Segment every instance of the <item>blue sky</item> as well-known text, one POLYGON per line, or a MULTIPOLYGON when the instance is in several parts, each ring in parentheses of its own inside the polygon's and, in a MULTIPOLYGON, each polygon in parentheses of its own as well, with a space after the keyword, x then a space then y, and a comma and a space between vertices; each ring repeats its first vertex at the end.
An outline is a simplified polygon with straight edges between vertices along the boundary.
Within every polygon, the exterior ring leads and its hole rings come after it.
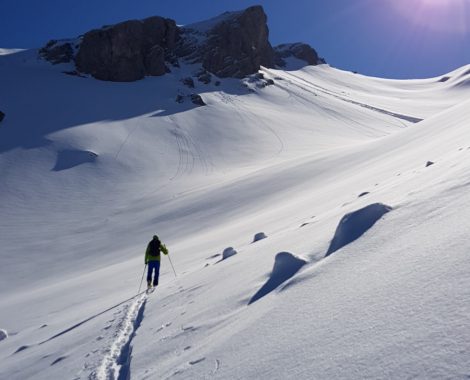
POLYGON ((178 24, 185 24, 209 18, 228 10, 236 10, 257 4, 262 5, 267 13, 272 45, 287 42, 303 41, 309 43, 333 66, 370 75, 392 78, 420 78, 440 75, 470 62, 470 0, 267 0, 263 1, 227 0, 12 0, 0 0, 0 47, 6 48, 21 47, 40 47, 50 39, 76 36, 96 27, 129 19, 159 15, 175 19, 178 24))

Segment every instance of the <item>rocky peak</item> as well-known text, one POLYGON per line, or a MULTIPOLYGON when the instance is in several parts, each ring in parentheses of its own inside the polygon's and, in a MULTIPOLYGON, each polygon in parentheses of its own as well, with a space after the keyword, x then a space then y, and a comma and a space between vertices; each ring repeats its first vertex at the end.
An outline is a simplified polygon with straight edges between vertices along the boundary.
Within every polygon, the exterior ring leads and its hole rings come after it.
POLYGON ((166 59, 175 48, 179 33, 175 21, 156 16, 141 20, 132 20, 90 31, 84 35, 80 46, 75 58, 77 69, 81 72, 90 74, 98 79, 113 81, 134 81, 142 78, 147 75, 163 75, 167 71, 166 59))
POLYGON ((213 19, 203 22, 186 26, 183 30, 183 38, 179 54, 193 62, 200 62, 206 70, 213 73, 219 77, 235 77, 240 78, 258 71, 261 65, 274 68, 274 51, 269 41, 269 31, 267 25, 267 17, 261 6, 254 6, 239 12, 227 12, 213 19))
POLYGON ((156 16, 141 20, 131 20, 89 31, 75 40, 50 41, 40 52, 40 56, 54 64, 69 62, 75 63, 78 74, 82 73, 89 74, 98 79, 110 81, 134 81, 149 76, 160 76, 170 71, 172 66, 178 66, 180 60, 192 63, 199 63, 207 76, 213 74, 219 77, 231 77, 240 78, 257 72, 261 66, 272 67, 285 64, 285 59, 291 56, 304 60, 309 64, 317 64, 319 59, 315 51, 307 44, 293 44, 281 45, 274 50, 269 41, 269 33, 266 14, 261 6, 253 6, 242 11, 225 13, 213 19, 179 28, 174 20, 156 16))
POLYGON ((305 62, 308 65, 316 65, 320 64, 325 63, 324 59, 319 57, 316 51, 309 45, 305 43, 298 42, 294 43, 283 44, 279 45, 274 48, 276 55, 276 64, 281 67, 286 67, 287 65, 286 59, 290 58, 292 57, 305 62))
POLYGON ((78 41, 68 40, 50 40, 44 47, 39 50, 39 55, 43 58, 54 64, 67 63, 73 61, 75 54, 75 47, 78 47, 78 41))

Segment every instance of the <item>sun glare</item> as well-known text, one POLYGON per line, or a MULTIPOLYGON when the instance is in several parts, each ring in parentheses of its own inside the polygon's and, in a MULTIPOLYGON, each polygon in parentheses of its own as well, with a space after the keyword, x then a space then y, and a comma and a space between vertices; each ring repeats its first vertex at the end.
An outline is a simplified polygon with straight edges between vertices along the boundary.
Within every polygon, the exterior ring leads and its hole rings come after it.
POLYGON ((391 6, 397 10, 402 17, 410 21, 414 24, 428 29, 442 32, 457 33, 466 33, 469 31, 470 5, 470 0, 389 0, 391 6))
POLYGON ((448 6, 449 4, 449 0, 421 0, 422 3, 426 5, 437 6, 448 6))

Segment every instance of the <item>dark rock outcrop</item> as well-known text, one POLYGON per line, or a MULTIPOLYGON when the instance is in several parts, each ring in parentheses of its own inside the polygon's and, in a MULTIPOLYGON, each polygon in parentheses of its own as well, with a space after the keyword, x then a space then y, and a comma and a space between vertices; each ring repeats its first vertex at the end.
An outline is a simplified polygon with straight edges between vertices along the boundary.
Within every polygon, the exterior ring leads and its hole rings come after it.
POLYGON ((67 63, 73 61, 74 57, 74 50, 72 46, 72 42, 68 40, 64 40, 60 41, 56 40, 51 40, 43 47, 39 51, 40 56, 54 64, 67 63))
POLYGON ((193 88, 195 87, 194 80, 190 77, 185 77, 187 78, 183 78, 181 81, 184 85, 192 89, 193 88))
POLYGON ((74 76, 84 78, 87 76, 81 74, 76 70, 71 70, 69 71, 62 71, 62 73, 63 73, 70 76, 74 76))
POLYGON ((0 112, 0 122, 2 122, 5 117, 5 115, 1 110, 0 112))
POLYGON ((176 102, 181 104, 186 102, 186 100, 191 101, 194 105, 199 106, 205 106, 206 104, 202 98, 199 94, 193 93, 186 95, 180 93, 176 96, 175 101, 176 102))
POLYGON ((276 55, 276 64, 281 67, 286 67, 285 58, 294 57, 301 60, 305 61, 307 65, 316 65, 320 64, 325 63, 324 59, 319 57, 316 51, 310 45, 303 43, 292 43, 288 44, 283 44, 279 45, 274 48, 276 55))
POLYGON ((165 74, 167 70, 165 59, 166 53, 170 56, 176 45, 179 33, 175 21, 156 16, 141 20, 131 20, 107 27, 90 31, 84 35, 75 59, 77 69, 81 72, 90 74, 98 79, 113 81, 134 81, 142 78, 146 75, 156 76, 165 74))
POLYGON ((258 71, 261 65, 274 68, 274 51, 269 41, 269 31, 266 23, 268 19, 261 6, 254 6, 240 12, 227 12, 216 18, 205 22, 191 25, 183 30, 184 36, 183 42, 179 48, 179 55, 185 57, 194 62, 201 62, 203 68, 219 77, 231 77, 240 78, 258 71))
POLYGON ((180 94, 178 94, 175 99, 176 102, 182 104, 180 103, 184 103, 184 96, 180 94))
POLYGON ((98 79, 109 81, 134 81, 149 76, 159 76, 171 71, 171 67, 179 67, 180 61, 200 64, 201 70, 195 75, 200 83, 210 84, 212 76, 241 78, 257 72, 263 66, 273 68, 277 65, 282 66, 285 58, 292 56, 303 60, 308 64, 318 64, 322 60, 309 45, 300 43, 281 45, 274 50, 269 41, 269 30, 267 26, 267 17, 261 6, 253 6, 242 11, 225 13, 213 19, 179 28, 174 20, 156 16, 140 20, 131 20, 93 30, 74 40, 53 40, 40 50, 41 57, 55 64, 60 63, 74 62, 78 73, 89 74, 98 79))
POLYGON ((198 106, 205 106, 206 104, 203 100, 201 96, 198 94, 191 94, 190 97, 192 103, 198 106))
POLYGON ((195 73, 196 77, 197 76, 199 82, 206 84, 207 84, 211 83, 212 77, 212 75, 204 69, 202 69, 195 73))

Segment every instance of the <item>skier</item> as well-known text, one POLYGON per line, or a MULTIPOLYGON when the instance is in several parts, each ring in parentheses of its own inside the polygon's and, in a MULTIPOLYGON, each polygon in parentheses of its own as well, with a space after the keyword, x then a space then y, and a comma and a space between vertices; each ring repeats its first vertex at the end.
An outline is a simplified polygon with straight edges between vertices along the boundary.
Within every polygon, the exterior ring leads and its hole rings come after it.
POLYGON ((161 243, 157 235, 154 235, 152 240, 148 244, 145 255, 145 263, 148 267, 147 282, 148 288, 152 288, 152 275, 154 270, 155 272, 153 282, 153 287, 156 287, 158 285, 160 265, 160 252, 162 252, 166 255, 168 255, 168 251, 165 245, 161 243))

